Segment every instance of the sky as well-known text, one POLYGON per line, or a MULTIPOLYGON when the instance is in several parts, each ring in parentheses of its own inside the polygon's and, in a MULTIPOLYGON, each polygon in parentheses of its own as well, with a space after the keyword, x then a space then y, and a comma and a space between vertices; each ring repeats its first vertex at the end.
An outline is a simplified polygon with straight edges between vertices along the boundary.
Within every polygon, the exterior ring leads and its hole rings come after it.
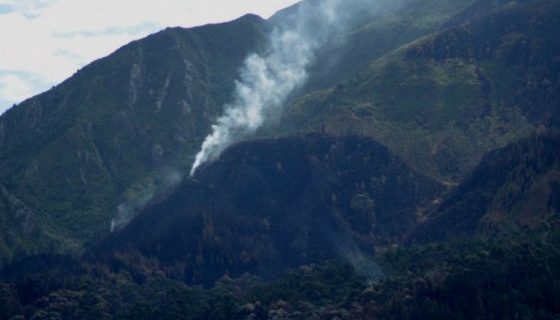
POLYGON ((248 13, 255 13, 266 19, 275 12, 298 1, 296 0, 0 0, 0 114, 15 104, 44 91, 68 78, 79 69, 96 59, 106 56, 130 41, 141 38, 165 28, 177 26, 188 27, 231 20, 248 13))

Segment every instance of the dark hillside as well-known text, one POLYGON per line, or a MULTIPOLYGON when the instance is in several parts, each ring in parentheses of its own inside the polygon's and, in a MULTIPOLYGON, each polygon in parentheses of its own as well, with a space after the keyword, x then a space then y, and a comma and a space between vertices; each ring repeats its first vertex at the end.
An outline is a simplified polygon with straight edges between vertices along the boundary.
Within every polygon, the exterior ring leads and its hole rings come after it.
POLYGON ((335 138, 313 135, 309 136, 247 142, 236 146, 223 155, 219 161, 203 169, 194 180, 187 180, 167 199, 149 208, 126 228, 109 239, 102 246, 104 252, 137 250, 146 256, 158 258, 161 263, 172 266, 185 273, 188 282, 211 282, 228 272, 234 277, 246 271, 263 275, 276 273, 285 269, 340 256, 351 259, 362 254, 374 254, 376 246, 387 246, 397 241, 416 225, 419 205, 425 205, 442 190, 440 185, 414 171, 372 139, 356 137, 335 138))
POLYGON ((521 229, 540 227, 559 217, 560 211, 560 139, 556 134, 525 139, 499 150, 489 153, 468 179, 458 187, 448 199, 441 205, 432 218, 411 235, 410 241, 424 241, 445 240, 457 237, 470 237, 478 234, 487 237, 503 236, 508 233, 517 232, 521 229))

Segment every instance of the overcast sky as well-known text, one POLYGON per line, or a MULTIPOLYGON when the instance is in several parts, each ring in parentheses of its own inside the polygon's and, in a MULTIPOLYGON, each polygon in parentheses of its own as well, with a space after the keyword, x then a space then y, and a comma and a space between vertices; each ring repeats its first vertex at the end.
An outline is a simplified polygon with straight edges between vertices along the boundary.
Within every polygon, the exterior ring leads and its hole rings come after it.
POLYGON ((266 18, 278 10, 298 1, 296 0, 0 0, 0 114, 15 103, 42 92, 72 75, 76 70, 96 59, 107 55, 128 42, 140 38, 169 26, 180 26, 187 27, 230 20, 247 13, 254 13, 266 18))

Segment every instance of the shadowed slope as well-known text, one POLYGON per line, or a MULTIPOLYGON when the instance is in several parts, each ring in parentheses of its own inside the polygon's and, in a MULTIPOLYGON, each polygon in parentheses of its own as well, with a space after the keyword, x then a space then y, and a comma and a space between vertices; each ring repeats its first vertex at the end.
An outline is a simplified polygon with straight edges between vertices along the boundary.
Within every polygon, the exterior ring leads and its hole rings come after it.
POLYGON ((410 241, 422 241, 445 240, 457 237, 470 237, 476 235, 488 237, 501 236, 505 234, 518 231, 522 228, 535 228, 546 224, 560 213, 560 142, 558 135, 546 135, 526 139, 487 154, 471 175, 443 203, 428 221, 411 235, 410 241))
POLYGON ((374 140, 356 137, 334 138, 323 136, 306 136, 271 140, 261 140, 239 144, 227 151, 220 160, 200 171, 195 180, 187 180, 165 200, 150 207, 122 231, 109 238, 102 246, 102 252, 139 250, 143 255, 156 257, 163 263, 185 274, 186 281, 210 283, 227 272, 235 276, 247 271, 263 275, 274 274, 287 268, 336 257, 344 257, 351 260, 362 252, 372 254, 377 246, 386 246, 398 240, 416 224, 418 205, 427 203, 441 190, 441 186, 415 172, 374 140))

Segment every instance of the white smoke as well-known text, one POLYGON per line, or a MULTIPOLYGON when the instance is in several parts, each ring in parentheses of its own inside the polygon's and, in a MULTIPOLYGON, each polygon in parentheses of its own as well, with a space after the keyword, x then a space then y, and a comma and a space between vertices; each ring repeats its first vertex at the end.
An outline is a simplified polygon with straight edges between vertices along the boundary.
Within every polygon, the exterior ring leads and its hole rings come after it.
POLYGON ((143 182, 146 184, 134 191, 129 191, 130 195, 128 195, 126 199, 117 206, 117 215, 111 220, 110 227, 110 232, 118 231, 124 227, 143 209, 156 197, 159 195, 164 194, 179 184, 182 179, 180 171, 168 168, 164 168, 157 172, 154 177, 153 177, 143 182))
POLYGON ((205 139, 190 172, 192 177, 202 163, 214 161, 227 147, 253 133, 273 116, 277 115, 285 101, 291 92, 302 85, 307 79, 307 69, 314 59, 317 51, 332 35, 344 25, 341 18, 344 9, 348 7, 349 0, 324 0, 320 1, 308 1, 299 5, 298 12, 295 16, 288 17, 271 33, 269 50, 264 54, 252 54, 246 60, 240 72, 240 80, 236 82, 233 103, 225 106, 225 111, 212 127, 212 131, 205 139))

